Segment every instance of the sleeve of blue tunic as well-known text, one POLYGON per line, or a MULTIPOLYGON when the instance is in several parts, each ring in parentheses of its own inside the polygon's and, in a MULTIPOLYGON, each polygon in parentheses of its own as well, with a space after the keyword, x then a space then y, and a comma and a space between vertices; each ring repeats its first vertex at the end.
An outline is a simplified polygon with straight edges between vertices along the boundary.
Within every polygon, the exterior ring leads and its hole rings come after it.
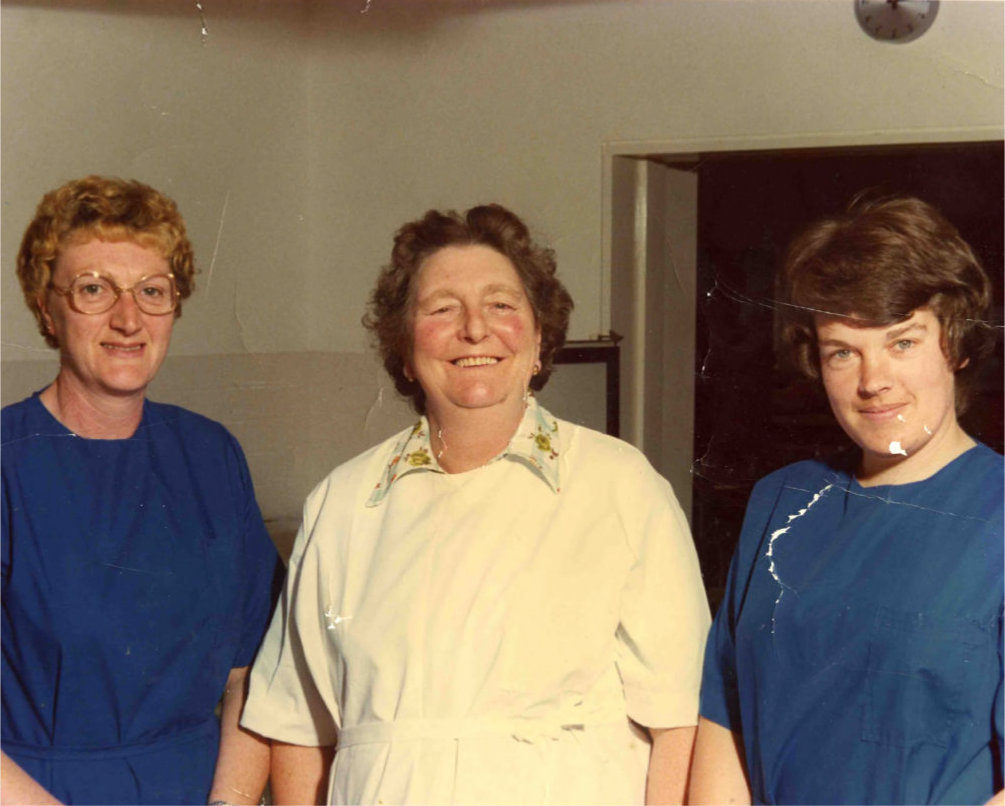
POLYGON ((699 707, 701 716, 731 730, 741 731, 741 720, 736 667, 735 636, 735 622, 742 606, 756 559, 762 546, 765 529, 783 485, 782 470, 760 480, 753 489, 746 510, 740 539, 731 561, 724 598, 714 619, 706 646, 699 707))
MULTIPOLYGON (((999 620, 998 656, 1000 674, 995 699, 993 720, 995 733, 997 741, 997 760, 1005 759, 1005 724, 1002 723, 1005 719, 1005 657, 1003 657, 1003 648, 1005 648, 1005 613, 1003 613, 999 620)), ((1001 785, 1005 786, 1005 781, 1000 781, 1001 785)))
POLYGON ((249 667, 254 659, 266 630, 275 598, 272 594, 274 579, 278 569, 277 554, 275 547, 265 527, 255 494, 251 477, 242 449, 233 436, 228 434, 235 466, 235 476, 242 492, 244 517, 241 532, 246 542, 247 549, 244 553, 245 567, 241 576, 246 586, 242 624, 243 629, 232 668, 249 667))

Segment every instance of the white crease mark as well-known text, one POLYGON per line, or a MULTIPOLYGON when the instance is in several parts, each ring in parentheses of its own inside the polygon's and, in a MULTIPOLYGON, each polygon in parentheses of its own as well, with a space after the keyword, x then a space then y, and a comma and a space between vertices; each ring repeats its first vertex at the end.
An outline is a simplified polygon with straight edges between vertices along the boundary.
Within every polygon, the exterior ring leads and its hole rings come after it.
POLYGON ((136 568, 118 565, 111 563, 102 563, 103 567, 113 568, 114 569, 138 573, 144 574, 151 575, 151 572, 143 569, 136 568))
POLYGON ((203 6, 200 0, 196 0, 195 5, 200 17, 201 28, 200 33, 201 43, 204 47, 207 44, 209 33, 203 6))
POLYGON ((957 71, 963 75, 975 79, 987 87, 1000 92, 1003 88, 1001 84, 997 84, 986 79, 982 76, 971 71, 957 68, 957 71))
POLYGON ((700 478, 712 478, 705 475, 700 470, 708 466, 708 464, 706 460, 711 450, 711 447, 714 440, 714 435, 710 439, 702 456, 693 460, 690 469, 691 475, 700 478))
POLYGON ((363 426, 364 431, 369 428, 371 419, 383 405, 384 386, 380 386, 376 397, 373 403, 368 408, 364 417, 363 426))
POLYGON ((246 352, 252 352, 249 348, 247 337, 246 327, 241 317, 239 310, 239 305, 240 285, 235 285, 233 311, 235 320, 238 326, 238 333, 240 337, 242 346, 246 352))
POLYGON ((927 425, 923 425, 923 428, 926 434, 930 436, 934 434, 933 433, 932 431, 927 425))
POLYGON ((794 514, 790 514, 787 518, 786 525, 774 531, 770 537, 767 551, 765 556, 769 559, 769 572, 781 588, 775 602, 775 607, 772 613, 771 634, 774 635, 775 627, 775 612, 786 590, 794 590, 783 582, 777 570, 774 555, 774 545, 777 538, 790 531, 792 521, 804 516, 808 511, 834 484, 830 483, 815 493, 807 505, 794 514))
POLYGON ((1003 88, 1003 85, 990 80, 983 76, 970 70, 966 64, 960 60, 950 57, 945 53, 941 54, 943 63, 956 72, 966 77, 971 78, 976 80, 988 88, 1001 92, 1003 88))
POLYGON ((8 341, 0 341, 0 345, 5 349, 15 348, 31 352, 43 353, 51 355, 54 355, 52 348, 46 347, 39 347, 36 345, 29 345, 8 341))
POLYGON ((666 255, 678 287, 680 291, 693 298, 693 290, 689 291, 688 287, 684 284, 678 268, 677 262, 674 258, 674 243, 669 233, 665 233, 663 240, 666 255))
MULTIPOLYGON (((772 310, 783 308, 801 310, 811 313, 817 313, 836 318, 868 322, 850 314, 805 306, 773 299, 758 299, 745 294, 733 288, 716 276, 713 290, 719 290, 728 298, 736 302, 747 303, 772 310)), ((1000 322, 984 319, 973 319, 961 316, 960 321, 980 323, 995 329, 1005 330, 1005 326, 1000 322)), ((897 315, 907 318, 913 312, 909 311, 897 315)))
POLYGON ((324 613, 328 630, 334 630, 341 624, 352 619, 352 616, 345 616, 336 614, 333 609, 333 606, 329 606, 324 613))
POLYGON ((27 435, 15 439, 3 441, 0 445, 5 446, 12 445, 24 441, 32 439, 68 438, 79 438, 76 434, 71 432, 66 434, 58 433, 49 434, 39 432, 27 435))
MULTIPOLYGON (((692 463, 689 474, 694 477, 702 479, 718 484, 725 482, 721 474, 715 475, 701 471, 703 466, 718 470, 727 466, 721 465, 711 465, 705 462, 704 457, 692 463)), ((744 483, 752 485, 758 480, 756 477, 752 478, 742 477, 728 477, 728 483, 732 488, 744 483)))
POLYGON ((698 377, 701 380, 706 380, 711 377, 708 372, 708 366, 712 351, 710 346, 706 351, 698 377))
MULTIPOLYGON (((0 445, 7 446, 31 439, 77 439, 82 438, 77 434, 72 432, 64 433, 51 433, 37 432, 13 439, 2 441, 0 445)), ((161 428, 175 421, 172 419, 166 419, 138 427, 130 439, 136 440, 144 437, 146 433, 156 428, 161 428)))
MULTIPOLYGON (((876 501, 891 505, 908 507, 939 515, 984 523, 989 523, 990 519, 932 508, 905 501, 900 501, 881 496, 855 491, 843 485, 840 487, 846 494, 876 501)), ((786 485, 785 489, 803 492, 810 494, 812 490, 786 485)))
POLYGON ((217 234, 207 274, 206 295, 208 300, 213 273, 221 240, 230 197, 230 189, 227 190, 221 211, 217 234))
POLYGON ((688 291, 683 282, 678 269, 676 260, 672 258, 669 261, 678 287, 681 292, 687 293, 688 291))
POLYGON ((899 455, 908 456, 907 452, 902 446, 901 441, 891 441, 888 448, 890 455, 899 455))

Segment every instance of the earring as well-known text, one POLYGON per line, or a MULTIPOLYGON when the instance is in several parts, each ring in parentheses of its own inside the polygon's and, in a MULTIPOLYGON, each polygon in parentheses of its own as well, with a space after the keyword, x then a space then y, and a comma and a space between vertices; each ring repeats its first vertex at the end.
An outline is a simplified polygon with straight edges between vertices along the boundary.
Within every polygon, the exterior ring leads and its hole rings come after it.
POLYGON ((542 368, 541 361, 536 361, 532 370, 532 376, 535 376, 539 374, 542 368))

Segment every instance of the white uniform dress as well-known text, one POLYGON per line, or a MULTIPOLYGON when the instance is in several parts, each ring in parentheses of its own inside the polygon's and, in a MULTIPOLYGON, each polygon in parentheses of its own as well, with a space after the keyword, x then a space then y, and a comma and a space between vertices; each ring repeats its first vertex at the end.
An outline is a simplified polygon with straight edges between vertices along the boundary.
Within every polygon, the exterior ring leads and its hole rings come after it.
POLYGON ((296 745, 338 745, 328 788, 329 803, 642 803, 650 745, 629 720, 655 728, 696 724, 702 655, 710 619, 689 527, 669 486, 634 447, 608 436, 556 419, 532 401, 510 445, 494 462, 465 473, 445 474, 431 454, 426 420, 337 468, 309 495, 290 563, 287 586, 252 671, 250 693, 242 723, 260 734, 296 745))

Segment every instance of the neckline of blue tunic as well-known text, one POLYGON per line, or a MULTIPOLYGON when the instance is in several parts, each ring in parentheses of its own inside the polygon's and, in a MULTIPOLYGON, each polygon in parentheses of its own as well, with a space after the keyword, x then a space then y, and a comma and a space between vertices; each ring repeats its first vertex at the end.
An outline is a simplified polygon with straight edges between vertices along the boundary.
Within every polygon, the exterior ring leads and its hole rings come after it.
POLYGON ((845 473, 850 481, 849 488, 857 493, 879 497, 886 497, 877 494, 881 492, 889 493, 895 491, 908 492, 919 489, 924 485, 938 482, 945 475, 955 472, 956 468, 966 463, 973 452, 980 452, 981 450, 992 451, 985 444, 974 439, 974 445, 967 449, 925 478, 910 482, 881 484, 865 486, 860 483, 855 473, 851 472, 845 473))
POLYGON ((121 438, 97 438, 84 436, 75 432, 58 419, 46 406, 41 400, 41 394, 48 386, 34 392, 27 400, 32 407, 36 409, 36 413, 52 424, 58 431, 60 436, 70 436, 78 439, 96 443, 119 443, 134 440, 141 431, 150 425, 150 408, 148 399, 144 398, 143 402, 141 418, 134 432, 130 436, 121 438))

